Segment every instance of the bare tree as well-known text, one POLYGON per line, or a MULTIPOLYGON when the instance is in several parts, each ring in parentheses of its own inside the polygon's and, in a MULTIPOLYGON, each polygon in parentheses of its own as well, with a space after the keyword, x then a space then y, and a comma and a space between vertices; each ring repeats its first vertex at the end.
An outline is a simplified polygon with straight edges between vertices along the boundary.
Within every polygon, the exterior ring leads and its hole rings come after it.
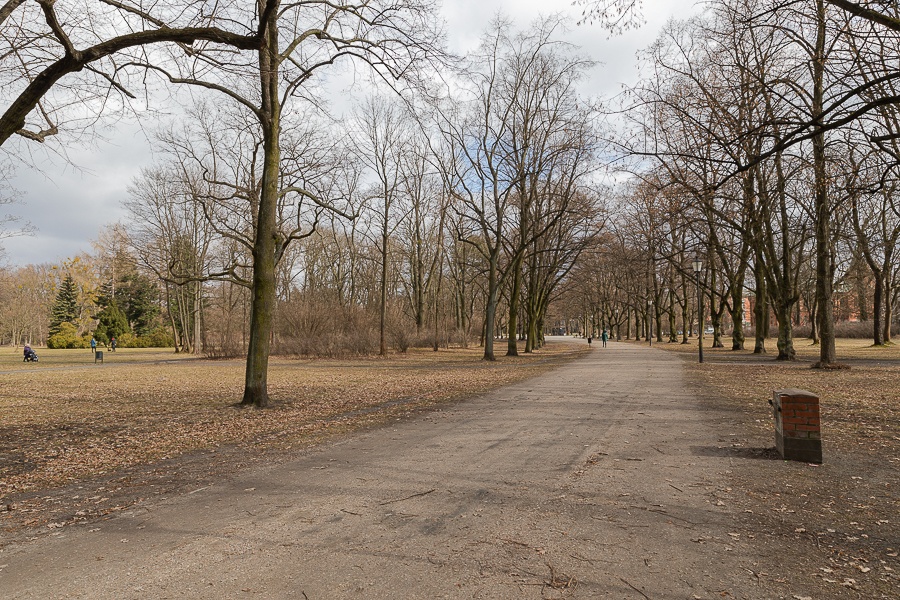
MULTIPOLYGON (((324 0, 283 5, 279 0, 262 0, 250 5, 220 5, 214 13, 194 4, 147 8, 126 3, 106 2, 86 14, 76 13, 81 7, 63 9, 49 0, 39 1, 42 17, 17 51, 12 61, 27 55, 29 59, 14 79, 27 84, 13 89, 15 97, 0 119, 0 144, 17 132, 34 133, 42 140, 57 128, 54 111, 41 105, 57 87, 63 76, 86 72, 94 77, 83 84, 83 95, 75 97, 97 98, 98 81, 106 81, 108 88, 129 95, 127 74, 147 80, 147 74, 158 73, 164 82, 190 86, 199 93, 216 92, 251 115, 259 139, 258 202, 253 205, 252 282, 253 297, 243 405, 267 406, 267 369, 276 298, 275 274, 278 258, 293 238, 278 236, 278 206, 287 196, 328 205, 330 201, 299 185, 281 185, 283 134, 290 130, 292 116, 284 107, 293 100, 302 101, 314 73, 344 58, 362 60, 385 78, 405 77, 420 61, 438 54, 431 1, 335 3, 324 0), (50 123, 36 132, 24 122, 37 106, 50 123), (87 39, 88 48, 78 49, 75 40, 87 39), (105 29, 93 25, 98 22, 112 24, 105 29), (116 36, 121 29, 136 32, 116 36), (170 43, 154 51, 153 44, 170 43)), ((31 3, 23 3, 18 10, 31 10, 31 3)))

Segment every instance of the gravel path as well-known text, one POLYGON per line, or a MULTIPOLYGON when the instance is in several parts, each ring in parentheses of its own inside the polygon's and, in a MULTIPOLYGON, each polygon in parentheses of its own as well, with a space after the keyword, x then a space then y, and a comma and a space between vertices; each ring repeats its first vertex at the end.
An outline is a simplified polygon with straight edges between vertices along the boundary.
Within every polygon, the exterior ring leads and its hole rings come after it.
POLYGON ((683 377, 680 359, 665 352, 611 342, 607 349, 595 348, 589 356, 535 379, 307 451, 286 464, 245 473, 232 480, 138 508, 109 521, 73 527, 0 551, 0 592, 4 598, 294 598, 319 599, 476 598, 597 598, 650 599, 777 598, 758 577, 760 561, 770 561, 750 539, 735 532, 736 514, 727 499, 725 473, 736 459, 713 452, 722 416, 704 409, 683 377))

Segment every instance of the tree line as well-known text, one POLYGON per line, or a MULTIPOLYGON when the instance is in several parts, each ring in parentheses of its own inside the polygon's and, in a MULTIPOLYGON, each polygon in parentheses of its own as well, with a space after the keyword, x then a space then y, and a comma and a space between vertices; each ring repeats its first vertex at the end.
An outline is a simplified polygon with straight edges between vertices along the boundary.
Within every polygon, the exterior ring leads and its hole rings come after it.
POLYGON ((94 242, 94 251, 67 259, 58 264, 31 265, 0 268, 0 343, 15 345, 45 345, 51 348, 89 348, 91 336, 101 344, 108 344, 115 337, 120 347, 169 347, 173 345, 173 331, 166 326, 166 311, 169 307, 165 302, 157 278, 138 268, 123 241, 125 235, 122 228, 107 227, 94 242))
MULTIPOLYGON (((159 160, 131 184, 122 241, 136 269, 158 281, 162 308, 177 347, 188 351, 248 355, 244 403, 266 405, 266 364, 272 348, 294 353, 368 351, 374 315, 377 352, 414 343, 443 344, 480 338, 486 359, 494 360, 494 337, 510 331, 527 338, 527 352, 542 345, 542 323, 555 289, 603 223, 602 194, 591 184, 598 165, 597 107, 577 94, 577 83, 592 63, 557 39, 561 20, 548 18, 521 32, 501 18, 490 24, 477 53, 463 62, 436 50, 432 6, 422 2, 353 5, 319 3, 327 18, 305 6, 278 7, 278 2, 262 2, 251 12, 232 7, 205 19, 236 31, 183 26, 181 38, 164 18, 124 5, 108 5, 106 17, 152 29, 153 43, 179 39, 150 53, 131 33, 120 39, 71 14, 59 19, 63 7, 38 2, 44 18, 29 22, 49 30, 24 42, 64 54, 47 72, 88 61, 70 74, 88 79, 79 87, 60 90, 51 86, 36 102, 34 116, 44 121, 16 130, 25 141, 47 143, 65 137, 54 121, 70 114, 53 104, 54 93, 77 95, 88 109, 100 94, 99 81, 124 102, 131 86, 159 77, 183 103, 184 115, 155 133, 159 160), (345 118, 333 118, 316 86, 315 71, 343 58, 362 61, 384 81, 345 118), (73 49, 66 25, 97 42, 91 54, 73 49), (421 75, 422 64, 447 68, 442 84, 421 75), (121 62, 130 42, 142 49, 121 62)), ((17 99, 23 103, 43 80, 37 75, 17 99)), ((191 6, 178 19, 202 18, 191 6)), ((18 105, 14 103, 3 118, 12 119, 18 105)))
POLYGON ((646 337, 654 324, 657 339, 687 337, 693 323, 712 326, 714 345, 721 346, 725 324, 729 325, 732 349, 744 348, 746 326, 754 322, 754 352, 765 352, 770 320, 775 321, 778 360, 795 359, 794 330, 801 324, 820 349, 819 367, 835 366, 835 307, 851 304, 854 318, 867 322, 874 345, 889 344, 900 290, 896 254, 900 228, 900 202, 897 195, 898 122, 896 60, 900 52, 895 6, 824 1, 724 0, 709 4, 698 17, 670 22, 642 57, 643 80, 623 94, 616 117, 622 125, 617 143, 624 166, 633 176, 618 190, 614 235, 585 269, 573 294, 595 319, 618 326, 622 318, 646 337), (696 282, 691 263, 702 262, 702 278, 696 282), (697 291, 707 307, 698 322, 697 291), (751 297, 753 317, 745 315, 751 297))
MULTIPOLYGON (((734 347, 744 344, 739 307, 748 288, 755 297, 757 349, 764 347, 769 312, 777 320, 779 357, 790 359, 803 279, 811 268, 814 293, 801 304, 813 318, 823 366, 834 365, 834 290, 867 265, 874 281, 876 330, 889 337, 896 292, 892 233, 898 210, 893 200, 896 16, 887 5, 828 0, 793 2, 727 0, 711 3, 698 19, 671 23, 644 56, 645 77, 612 111, 578 95, 578 83, 593 63, 559 40, 560 19, 549 17, 520 32, 500 17, 488 27, 477 50, 462 60, 445 52, 434 6, 426 0, 282 3, 276 0, 210 8, 178 0, 148 7, 127 2, 102 2, 85 9, 42 0, 13 0, 0 8, 0 22, 12 47, 3 57, 4 110, 0 118, 0 146, 8 156, 27 144, 66 144, 107 117, 141 112, 167 93, 182 113, 155 135, 158 159, 130 187, 125 244, 137 270, 155 277, 175 343, 189 351, 247 352, 244 404, 267 405, 267 364, 274 345, 304 353, 313 345, 347 348, 374 322, 378 353, 427 337, 430 344, 480 337, 486 359, 494 359, 494 337, 505 333, 511 355, 520 336, 530 351, 540 346, 553 300, 581 295, 595 321, 659 326, 663 315, 689 332, 691 259, 700 256, 705 266, 699 286, 718 332, 724 313, 732 318, 734 347), (342 62, 366 67, 374 91, 346 118, 335 118, 322 89, 327 68, 342 62), (615 186, 599 186, 599 169, 615 161, 629 178, 615 186)), ((586 18, 615 29, 633 25, 636 1, 584 1, 586 18)))

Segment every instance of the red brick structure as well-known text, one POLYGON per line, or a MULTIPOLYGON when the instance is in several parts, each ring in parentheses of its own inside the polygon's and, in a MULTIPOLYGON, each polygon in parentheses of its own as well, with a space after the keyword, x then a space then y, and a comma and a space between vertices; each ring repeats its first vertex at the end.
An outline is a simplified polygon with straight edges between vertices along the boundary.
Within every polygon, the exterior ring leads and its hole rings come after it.
POLYGON ((784 459, 815 463, 822 463, 819 397, 805 390, 792 389, 774 390, 772 402, 775 420, 775 430, 776 448, 784 459))

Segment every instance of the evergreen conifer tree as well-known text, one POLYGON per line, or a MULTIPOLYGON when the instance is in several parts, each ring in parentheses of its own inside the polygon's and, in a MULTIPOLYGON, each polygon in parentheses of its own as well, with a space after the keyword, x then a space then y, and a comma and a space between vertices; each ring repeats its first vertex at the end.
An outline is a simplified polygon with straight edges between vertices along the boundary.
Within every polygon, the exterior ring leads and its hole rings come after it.
POLYGON ((120 338, 124 334, 130 331, 129 325, 126 316, 117 305, 114 300, 100 312, 97 316, 99 322, 95 332, 96 338, 102 343, 109 343, 113 337, 120 338))
POLYGON ((61 323, 69 323, 75 326, 78 316, 78 312, 77 291, 75 283, 71 275, 68 273, 60 284, 56 299, 51 309, 51 315, 49 331, 49 335, 59 334, 61 323))

